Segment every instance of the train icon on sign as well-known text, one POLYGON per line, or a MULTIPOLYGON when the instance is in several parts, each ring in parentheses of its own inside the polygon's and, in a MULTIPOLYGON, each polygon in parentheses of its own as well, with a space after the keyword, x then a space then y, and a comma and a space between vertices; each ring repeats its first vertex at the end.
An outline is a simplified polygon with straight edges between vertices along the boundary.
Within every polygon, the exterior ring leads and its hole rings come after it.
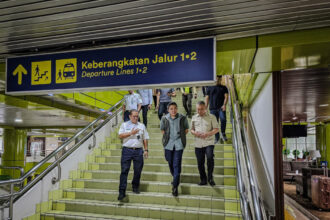
POLYGON ((72 58, 68 59, 64 59, 56 60, 56 82, 57 84, 62 83, 73 83, 77 81, 77 59, 75 58, 72 58))
POLYGON ((64 65, 63 71, 63 75, 65 79, 70 78, 74 78, 76 73, 76 70, 74 64, 70 63, 68 63, 64 65))

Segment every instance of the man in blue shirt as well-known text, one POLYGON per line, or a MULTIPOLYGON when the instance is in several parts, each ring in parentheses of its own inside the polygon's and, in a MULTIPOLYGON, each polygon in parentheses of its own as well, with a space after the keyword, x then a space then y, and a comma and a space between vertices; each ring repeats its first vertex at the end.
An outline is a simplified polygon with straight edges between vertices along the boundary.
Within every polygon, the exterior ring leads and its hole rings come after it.
POLYGON ((181 114, 177 113, 177 105, 175 102, 171 102, 168 106, 169 113, 161 118, 160 128, 163 135, 163 139, 162 140, 165 151, 165 158, 168 162, 170 171, 173 177, 172 186, 172 192, 173 196, 178 196, 178 188, 180 181, 181 168, 183 151, 186 144, 186 134, 188 133, 189 125, 186 117, 181 114))
POLYGON ((140 95, 142 100, 142 104, 141 108, 142 110, 143 122, 146 127, 147 127, 147 113, 149 109, 151 109, 152 104, 153 102, 152 89, 139 89, 138 92, 140 95))
MULTIPOLYGON (((209 106, 210 113, 214 115, 217 119, 218 122, 220 116, 221 126, 221 130, 223 141, 227 141, 227 138, 225 133, 226 127, 226 105, 228 101, 228 90, 226 86, 221 85, 222 77, 223 76, 217 76, 217 85, 208 87, 206 96, 205 98, 206 108, 209 106)), ((219 142, 220 136, 218 132, 215 137, 216 137, 215 143, 219 142)))
POLYGON ((132 90, 128 90, 129 94, 128 94, 124 96, 123 112, 123 118, 124 122, 128 121, 131 119, 129 118, 130 110, 136 109, 134 110, 137 110, 139 112, 141 108, 142 100, 139 94, 133 92, 135 91, 132 90))
POLYGON ((157 104, 156 109, 158 109, 158 115, 159 119, 161 119, 163 115, 168 113, 167 109, 167 105, 171 102, 171 97, 175 97, 176 95, 175 90, 172 88, 166 88, 162 89, 157 89, 157 104))

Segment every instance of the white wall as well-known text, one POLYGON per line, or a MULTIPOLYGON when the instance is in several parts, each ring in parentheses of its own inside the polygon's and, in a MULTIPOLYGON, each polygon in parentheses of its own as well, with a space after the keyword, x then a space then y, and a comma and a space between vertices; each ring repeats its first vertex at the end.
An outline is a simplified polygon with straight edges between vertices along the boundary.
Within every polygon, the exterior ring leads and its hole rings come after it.
POLYGON ((274 185, 274 169, 273 146, 273 114, 272 109, 273 111, 272 96, 272 77, 269 78, 264 87, 250 109, 250 113, 252 118, 257 135, 260 145, 262 151, 262 155, 265 160, 266 164, 265 164, 271 179, 272 184, 274 185))
MULTIPOLYGON (((26 193, 19 200, 15 202, 14 207, 14 220, 20 220, 25 217, 35 214, 36 210, 35 209, 37 204, 48 200, 48 191, 59 189, 59 183, 52 185, 51 181, 53 177, 57 177, 57 167, 50 172, 40 181, 26 193)), ((70 171, 78 169, 78 164, 85 161, 87 155, 93 151, 88 149, 89 144, 92 144, 93 137, 91 137, 86 141, 74 152, 63 161, 61 163, 61 180, 68 179, 70 171)), ((98 147, 101 142, 105 141, 105 137, 109 136, 110 132, 113 130, 112 123, 115 123, 113 118, 112 120, 100 129, 96 134, 96 147, 98 147)), ((7 212, 8 208, 4 211, 7 212)), ((8 216, 6 213, 4 216, 8 216)), ((117 118, 121 118, 120 116, 117 118)))

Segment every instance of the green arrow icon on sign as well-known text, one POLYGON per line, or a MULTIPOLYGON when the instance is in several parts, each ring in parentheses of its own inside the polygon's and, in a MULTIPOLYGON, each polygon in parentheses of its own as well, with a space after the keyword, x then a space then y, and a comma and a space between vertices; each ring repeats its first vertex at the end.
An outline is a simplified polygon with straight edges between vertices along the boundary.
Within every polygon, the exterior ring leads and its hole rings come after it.
POLYGON ((22 83, 22 74, 27 75, 27 71, 20 63, 13 72, 13 76, 17 75, 18 73, 18 84, 21 85, 22 83))

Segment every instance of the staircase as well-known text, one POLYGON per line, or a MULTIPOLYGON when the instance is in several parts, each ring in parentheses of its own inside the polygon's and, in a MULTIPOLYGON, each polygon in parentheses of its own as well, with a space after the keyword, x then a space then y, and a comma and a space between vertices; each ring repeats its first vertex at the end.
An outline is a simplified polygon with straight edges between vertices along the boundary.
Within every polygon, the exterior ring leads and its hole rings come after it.
MULTIPOLYGON (((150 110, 148 114, 149 118, 148 127, 149 137, 149 158, 145 160, 141 179, 140 194, 132 194, 131 183, 133 171, 132 165, 128 179, 127 197, 121 202, 117 201, 120 171, 121 143, 116 132, 112 133, 105 141, 88 156, 85 163, 79 164, 79 169, 70 173, 70 179, 61 181, 60 189, 49 192, 49 201, 37 205, 35 215, 25 218, 25 220, 40 219, 50 220, 71 219, 162 219, 194 220, 204 220, 211 219, 222 220, 234 220, 241 219, 240 203, 236 186, 235 152, 231 144, 216 144, 215 149, 215 159, 214 180, 217 186, 198 186, 199 176, 192 135, 189 133, 187 137, 187 145, 183 155, 181 183, 179 187, 179 197, 173 197, 171 193, 171 177, 161 144, 161 134, 159 128, 159 119, 154 111, 150 110)), ((180 114, 185 112, 182 106, 181 93, 173 100, 178 103, 180 114)), ((227 138, 231 139, 231 125, 227 125, 227 138)), ((197 100, 193 99, 193 110, 197 100)))

